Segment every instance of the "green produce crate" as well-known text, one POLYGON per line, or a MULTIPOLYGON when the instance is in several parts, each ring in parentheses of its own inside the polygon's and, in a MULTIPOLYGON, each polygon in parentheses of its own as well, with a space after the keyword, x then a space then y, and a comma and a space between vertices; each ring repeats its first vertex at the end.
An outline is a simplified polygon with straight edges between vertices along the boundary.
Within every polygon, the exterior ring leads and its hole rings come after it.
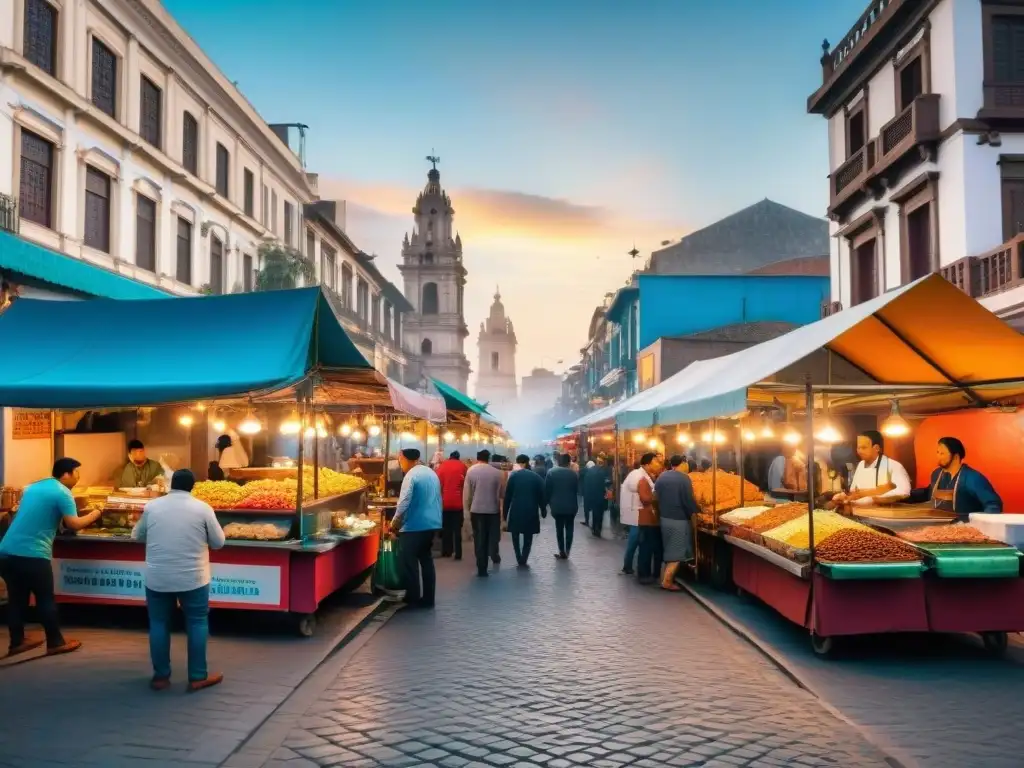
POLYGON ((1021 552, 1015 548, 1003 545, 928 544, 917 544, 918 548, 927 553, 936 574, 941 578, 1002 578, 1019 576, 1021 552))
POLYGON ((909 579, 920 578, 925 569, 923 563, 917 561, 907 562, 837 563, 819 563, 817 567, 819 572, 827 578, 834 580, 876 580, 909 579))

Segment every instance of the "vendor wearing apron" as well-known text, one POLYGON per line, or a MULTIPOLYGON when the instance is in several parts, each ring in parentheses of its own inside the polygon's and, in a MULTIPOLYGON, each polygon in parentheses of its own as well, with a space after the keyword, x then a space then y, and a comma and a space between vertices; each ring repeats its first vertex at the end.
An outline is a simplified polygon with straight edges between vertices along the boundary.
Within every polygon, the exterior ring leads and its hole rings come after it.
POLYGON ((861 460, 856 469, 848 493, 838 494, 833 498, 834 502, 852 504, 858 506, 869 505, 873 503, 894 503, 908 497, 912 491, 909 475, 904 466, 884 453, 884 437, 876 430, 866 430, 857 436, 857 453, 861 460))
POLYGON ((938 467, 933 471, 928 487, 913 490, 910 500, 917 503, 930 502, 935 509, 955 514, 958 521, 967 522, 971 513, 1002 513, 1003 509, 1001 498, 984 475, 964 463, 966 452, 964 445, 958 438, 944 437, 938 441, 937 452, 938 467))

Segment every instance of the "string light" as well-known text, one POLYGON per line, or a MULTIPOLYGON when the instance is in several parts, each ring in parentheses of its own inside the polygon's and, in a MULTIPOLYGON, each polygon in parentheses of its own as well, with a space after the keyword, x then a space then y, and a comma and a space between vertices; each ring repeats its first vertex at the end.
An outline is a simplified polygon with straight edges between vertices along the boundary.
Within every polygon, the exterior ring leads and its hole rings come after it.
POLYGON ((381 432, 381 427, 376 424, 371 424, 368 428, 368 432, 370 436, 378 436, 381 432))
POLYGON ((226 422, 222 419, 217 419, 212 424, 214 431, 220 433, 224 433, 226 430, 226 422))
POLYGON ((677 433, 676 438, 676 442, 680 445, 684 445, 692 443, 689 433, 685 431, 677 433))
POLYGON ((280 428, 280 433, 283 435, 297 435, 301 429, 301 424, 297 412, 293 411, 290 417, 281 423, 280 428))
POLYGON ((258 434, 262 429, 262 424, 250 411, 239 425, 238 430, 241 434, 250 435, 258 434))
POLYGON ((782 438, 784 443, 791 445, 798 445, 801 441, 801 435, 792 427, 787 427, 782 438))
POLYGON ((752 442, 756 440, 757 436, 755 432, 749 429, 745 429, 742 433, 742 439, 747 442, 752 442))
POLYGON ((653 450, 657 448, 658 444, 658 440, 656 438, 652 438, 650 439, 649 439, 647 444, 649 448, 653 450))
POLYGON ((178 422, 181 426, 188 428, 194 425, 194 418, 189 414, 185 414, 179 417, 178 422))
POLYGON ((450 431, 445 431, 444 438, 445 442, 452 442, 456 439, 456 435, 450 431))
POLYGON ((351 434, 351 438, 355 441, 361 441, 363 438, 363 433, 358 430, 354 430, 351 434))
POLYGON ((644 443, 647 438, 643 433, 635 433, 632 438, 633 442, 638 445, 644 443))
POLYGON ((351 436, 353 431, 352 426, 348 423, 343 423, 339 428, 339 434, 344 437, 351 436))

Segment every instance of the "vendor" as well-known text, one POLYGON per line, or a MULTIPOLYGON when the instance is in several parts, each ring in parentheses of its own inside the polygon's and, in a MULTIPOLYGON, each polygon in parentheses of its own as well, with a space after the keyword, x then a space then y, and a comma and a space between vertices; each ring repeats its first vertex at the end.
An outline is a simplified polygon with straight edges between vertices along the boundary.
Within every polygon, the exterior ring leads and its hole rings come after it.
POLYGON ((876 430, 866 430, 857 436, 856 447, 857 453, 861 460, 857 466, 848 493, 838 493, 833 498, 834 502, 865 506, 874 503, 894 503, 905 499, 911 494, 911 481, 904 465, 884 454, 884 437, 876 430))
POLYGON ((153 483, 165 473, 161 465, 158 461, 147 458, 145 446, 139 439, 133 439, 128 444, 128 460, 119 475, 119 488, 144 488, 153 483))
POLYGON ((937 446, 937 468, 933 471, 928 487, 913 490, 909 499, 916 503, 931 502, 933 508, 956 514, 958 520, 966 522, 971 513, 1003 513, 1002 500, 987 478, 977 470, 965 464, 966 449, 959 439, 952 437, 941 437, 937 446))

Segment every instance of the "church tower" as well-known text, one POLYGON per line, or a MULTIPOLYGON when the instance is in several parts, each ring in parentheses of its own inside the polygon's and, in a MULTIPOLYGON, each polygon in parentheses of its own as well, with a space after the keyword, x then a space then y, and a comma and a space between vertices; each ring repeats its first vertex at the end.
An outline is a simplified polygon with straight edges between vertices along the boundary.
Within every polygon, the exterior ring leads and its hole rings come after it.
POLYGON ((517 401, 517 383, 515 369, 516 338, 512 322, 506 317, 499 290, 495 293, 487 321, 481 323, 478 339, 479 361, 477 372, 475 399, 488 404, 492 413, 507 418, 514 409, 517 401))
POLYGON ((413 207, 414 225, 412 233, 404 238, 400 271, 404 279, 404 294, 415 309, 405 317, 403 336, 407 349, 416 356, 417 365, 411 370, 408 384, 417 385, 425 378, 435 378, 466 393, 470 366, 464 352, 464 340, 470 335, 464 316, 464 291, 467 272, 463 264, 461 238, 453 230, 454 209, 450 199, 441 186, 437 164, 441 158, 428 156, 433 168, 428 173, 427 183, 413 207))

